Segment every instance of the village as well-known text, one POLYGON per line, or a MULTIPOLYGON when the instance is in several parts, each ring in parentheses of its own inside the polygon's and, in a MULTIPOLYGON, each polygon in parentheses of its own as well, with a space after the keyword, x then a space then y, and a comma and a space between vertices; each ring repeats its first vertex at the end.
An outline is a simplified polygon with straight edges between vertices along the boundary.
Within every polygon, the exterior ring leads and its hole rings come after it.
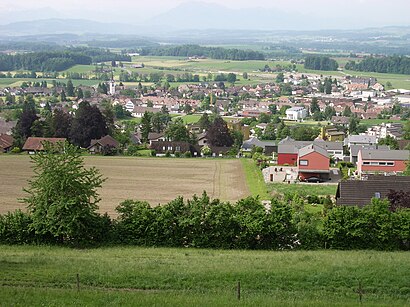
MULTIPOLYGON (((234 82, 192 82, 173 87, 161 83, 150 87, 139 85, 135 88, 126 88, 122 82, 113 80, 94 86, 70 88, 56 84, 52 87, 27 85, 20 88, 5 88, 0 91, 4 105, 11 106, 16 102, 15 97, 34 97, 39 108, 47 108, 52 112, 57 109, 73 116, 83 102, 102 110, 108 107, 115 112, 113 121, 116 133, 122 140, 116 140, 112 130, 110 135, 100 135, 96 138, 87 140, 84 145, 90 154, 125 154, 133 152, 138 156, 138 148, 149 151, 150 155, 173 157, 252 157, 256 153, 261 156, 257 160, 266 182, 329 184, 339 184, 337 204, 358 204, 357 200, 344 196, 345 187, 351 183, 345 179, 366 181, 371 189, 370 179, 376 174, 385 176, 386 184, 382 192, 378 191, 370 192, 366 200, 362 200, 360 204, 368 203, 375 195, 382 198, 397 184, 398 176, 404 173, 410 156, 409 146, 410 91, 401 89, 387 89, 374 78, 365 78, 348 76, 335 78, 312 74, 302 74, 294 72, 279 72, 272 82, 255 85, 235 86, 234 82), (212 138, 208 132, 216 117, 223 118, 225 123, 212 138), (168 132, 172 123, 183 130, 182 135, 168 132), (379 124, 369 125, 359 124, 367 120, 378 120, 379 124), (192 117, 193 121, 185 122, 185 117, 192 117), (223 141, 223 133, 231 135, 223 141)), ((16 151, 12 130, 17 122, 0 119, 0 147, 3 152, 16 151)), ((20 149, 32 153, 42 149, 42 142, 49 140, 54 142, 68 140, 70 135, 54 135, 54 139, 41 135, 34 135, 28 138, 20 149)), ((39 118, 43 123, 46 118, 39 118)))

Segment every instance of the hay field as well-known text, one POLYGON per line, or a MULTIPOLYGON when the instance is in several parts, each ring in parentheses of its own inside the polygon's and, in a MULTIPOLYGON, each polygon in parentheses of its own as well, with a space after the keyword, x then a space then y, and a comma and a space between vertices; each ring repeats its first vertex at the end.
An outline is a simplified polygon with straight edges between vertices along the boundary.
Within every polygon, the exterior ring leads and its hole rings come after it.
MULTIPOLYGON (((239 160, 229 159, 198 159, 111 157, 85 157, 86 166, 96 166, 107 179, 100 191, 101 198, 100 207, 100 212, 107 212, 111 215, 115 216, 115 207, 124 200, 129 199, 145 200, 154 205, 167 202, 181 195, 188 199, 194 194, 200 194, 205 190, 210 197, 228 201, 235 201, 249 195, 249 190, 246 184, 245 177, 242 166, 239 160)), ((14 156, 10 155, 0 155, 0 215, 18 208, 25 209, 24 204, 19 203, 17 199, 26 196, 22 189, 28 186, 27 181, 32 175, 30 159, 27 155, 14 156)))

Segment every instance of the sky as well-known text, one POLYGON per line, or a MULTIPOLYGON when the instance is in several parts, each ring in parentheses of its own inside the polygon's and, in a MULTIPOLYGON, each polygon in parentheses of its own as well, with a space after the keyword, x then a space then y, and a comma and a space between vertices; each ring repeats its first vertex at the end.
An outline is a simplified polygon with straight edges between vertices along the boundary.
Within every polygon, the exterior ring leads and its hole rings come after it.
MULTIPOLYGON (((0 19, 3 24, 15 21, 42 19, 53 17, 60 18, 78 18, 91 20, 137 24, 186 2, 195 2, 188 0, 71 0, 0 0, 0 19)), ((317 19, 323 16, 335 16, 332 28, 352 28, 348 25, 363 27, 398 25, 410 25, 410 20, 407 15, 410 10, 410 0, 404 0, 310 0, 217 0, 201 0, 201 2, 216 3, 232 9, 255 8, 279 10, 288 13, 294 13, 296 17, 301 14, 317 19)), ((321 26, 326 29, 326 23, 321 26)))

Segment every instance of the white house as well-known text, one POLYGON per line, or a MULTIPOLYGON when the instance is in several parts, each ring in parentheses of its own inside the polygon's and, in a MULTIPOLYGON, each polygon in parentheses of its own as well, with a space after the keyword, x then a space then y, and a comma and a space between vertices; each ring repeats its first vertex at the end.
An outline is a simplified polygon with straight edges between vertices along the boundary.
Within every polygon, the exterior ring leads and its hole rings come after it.
POLYGON ((288 120, 297 121, 306 118, 307 114, 307 110, 303 107, 293 107, 291 108, 286 110, 286 119, 288 120))

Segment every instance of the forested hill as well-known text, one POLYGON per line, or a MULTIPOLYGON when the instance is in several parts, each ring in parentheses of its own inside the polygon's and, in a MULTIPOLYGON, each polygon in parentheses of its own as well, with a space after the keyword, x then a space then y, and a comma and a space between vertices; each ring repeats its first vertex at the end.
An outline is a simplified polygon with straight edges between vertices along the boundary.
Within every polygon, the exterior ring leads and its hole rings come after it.
POLYGON ((388 57, 379 58, 371 57, 366 58, 362 61, 357 63, 353 61, 348 62, 344 67, 349 70, 369 72, 387 73, 402 74, 410 74, 410 58, 405 56, 390 56, 388 57))
POLYGON ((197 45, 183 45, 179 46, 157 47, 146 48, 142 48, 141 55, 168 56, 191 57, 195 56, 206 57, 214 59, 235 60, 243 61, 246 60, 264 60, 265 56, 263 53, 255 51, 249 50, 233 49, 229 49, 218 47, 205 47, 197 45))
POLYGON ((126 55, 122 55, 113 53, 100 49, 74 48, 63 51, 35 52, 12 55, 2 54, 0 56, 0 71, 26 70, 35 71, 60 71, 65 70, 77 64, 88 65, 99 62, 110 61, 131 61, 130 57, 126 55))

